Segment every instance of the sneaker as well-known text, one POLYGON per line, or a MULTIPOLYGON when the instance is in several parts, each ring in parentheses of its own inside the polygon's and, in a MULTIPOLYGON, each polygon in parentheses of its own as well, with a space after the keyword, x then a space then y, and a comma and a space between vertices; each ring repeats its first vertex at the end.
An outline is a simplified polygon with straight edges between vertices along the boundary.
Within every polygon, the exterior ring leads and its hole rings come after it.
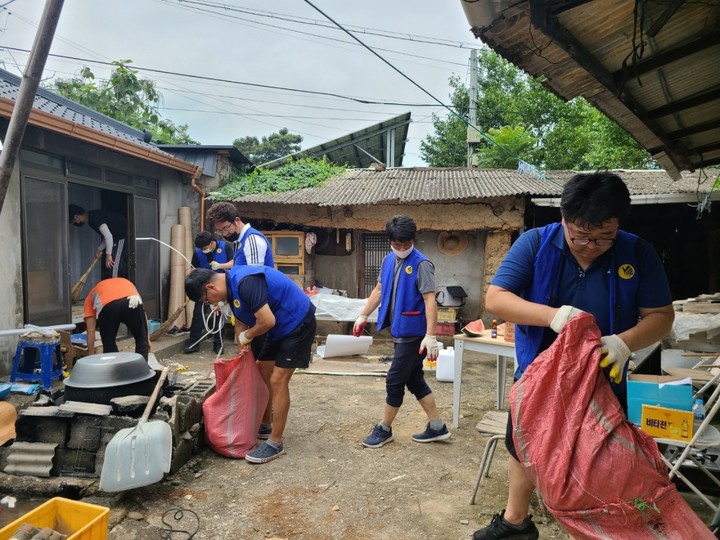
POLYGON ((450 438, 451 435, 447 428, 445 424, 443 424, 442 428, 437 430, 430 427, 430 423, 428 423, 424 432, 417 434, 412 435, 411 439, 416 442, 423 443, 446 440, 450 438))
POLYGON ((265 427, 261 426, 258 431, 257 435, 257 439, 263 440, 267 440, 270 436, 272 431, 272 427, 265 427))
POLYGON ((245 456, 246 461, 257 464, 265 463, 277 458, 284 453, 284 449, 281 445, 279 449, 271 445, 266 442, 245 456))
POLYGON ((392 429, 390 431, 386 431, 378 424, 373 427, 373 428, 369 435, 362 441, 362 445, 369 448, 379 448, 393 440, 392 429))
POLYGON ((473 540, 491 540, 502 539, 525 540, 537 540, 539 537, 539 532, 532 520, 532 515, 527 516, 519 525, 512 525, 503 518, 505 509, 495 515, 489 525, 474 532, 473 536, 473 540))

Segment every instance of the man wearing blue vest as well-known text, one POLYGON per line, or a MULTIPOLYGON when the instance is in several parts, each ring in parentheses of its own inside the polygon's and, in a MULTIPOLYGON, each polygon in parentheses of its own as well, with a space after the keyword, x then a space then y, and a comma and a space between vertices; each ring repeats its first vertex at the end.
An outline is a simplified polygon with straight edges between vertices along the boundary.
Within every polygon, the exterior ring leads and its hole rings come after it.
POLYGON ((241 220, 235 205, 229 202, 217 202, 210 207, 207 213, 208 222, 215 227, 216 232, 226 240, 233 243, 235 253, 234 261, 214 266, 212 270, 221 269, 227 269, 234 265, 263 265, 274 268, 272 247, 268 239, 259 231, 241 220))
POLYGON ((405 387, 414 395, 427 415, 429 421, 424 432, 412 435, 411 439, 416 442, 425 443, 449 439, 451 435, 439 414, 432 391, 424 380, 423 363, 425 356, 432 359, 437 357, 437 341, 435 335, 437 316, 435 293, 434 265, 414 246, 417 228, 415 222, 408 216, 401 215, 392 217, 386 224, 386 231, 392 250, 384 259, 377 285, 372 291, 353 328, 353 334, 358 337, 363 333, 369 315, 378 307, 378 332, 389 325, 394 343, 394 356, 386 377, 386 398, 382 421, 375 425, 368 436, 362 442, 363 446, 370 448, 379 448, 393 440, 392 424, 404 399, 405 387))
POLYGON ((308 368, 316 329, 315 308, 301 288, 283 273, 265 266, 234 266, 223 275, 206 269, 195 269, 185 279, 185 292, 192 301, 216 304, 221 301, 229 303, 236 319, 235 332, 239 352, 256 337, 265 335, 262 350, 258 356, 258 366, 270 391, 272 418, 272 429, 266 442, 246 455, 245 459, 252 463, 264 463, 272 460, 284 453, 282 436, 286 425, 290 404, 289 382, 296 368, 308 368))
MULTIPOLYGON (((191 263, 194 268, 212 269, 214 265, 218 268, 217 272, 222 273, 226 272, 220 266, 233 260, 233 247, 228 241, 218 241, 209 231, 203 231, 196 236, 194 252, 191 263)), ((194 306, 189 338, 183 350, 184 353, 189 354, 198 352, 201 339, 206 332, 206 326, 205 321, 211 311, 206 303, 198 302, 194 306)), ((214 329, 218 331, 213 334, 213 351, 217 354, 222 353, 221 329, 214 329)))
MULTIPOLYGON (((652 246, 642 239, 618 228, 630 212, 630 194, 624 182, 610 171, 576 175, 566 183, 561 196, 561 222, 527 231, 513 244, 494 277, 486 295, 486 308, 495 315, 516 324, 515 341, 518 368, 514 376, 517 380, 538 354, 549 347, 569 320, 583 311, 592 313, 601 332, 601 368, 605 368, 614 392, 622 406, 626 408, 626 363, 632 351, 651 345, 670 331, 674 318, 670 289, 660 260, 652 246)), ((474 540, 499 539, 537 539, 539 533, 529 514, 530 499, 534 488, 518 459, 512 437, 512 422, 509 416, 505 443, 510 454, 508 465, 509 491, 506 509, 494 516, 490 525, 473 533, 474 540)))

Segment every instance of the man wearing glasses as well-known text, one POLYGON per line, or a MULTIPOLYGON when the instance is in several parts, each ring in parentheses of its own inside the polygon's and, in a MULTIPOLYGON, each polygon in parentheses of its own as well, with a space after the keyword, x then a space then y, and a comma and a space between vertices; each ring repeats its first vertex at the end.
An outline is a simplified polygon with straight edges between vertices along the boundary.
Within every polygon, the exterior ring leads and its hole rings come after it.
MULTIPOLYGON (((650 345, 665 336, 671 328, 674 319, 671 292, 660 260, 650 243, 620 229, 621 222, 630 213, 630 196, 627 187, 617 175, 607 172, 576 174, 566 183, 561 196, 561 222, 527 231, 512 246, 491 282, 486 298, 486 308, 495 315, 516 324, 515 343, 517 362, 516 381, 536 357, 552 344, 568 320, 584 311, 592 313, 601 332, 601 366, 607 369, 612 388, 621 405, 626 409, 626 364, 631 352, 650 345)), ((534 486, 525 473, 514 448, 512 420, 509 416, 506 437, 506 446, 510 455, 508 462, 509 493, 506 509, 498 513, 488 526, 473 533, 475 540, 508 538, 521 539, 537 539, 539 533, 529 514, 529 505, 534 486)))
POLYGON ((232 242, 235 252, 234 260, 223 264, 216 263, 212 270, 227 269, 235 265, 262 265, 274 268, 274 263, 271 245, 267 238, 258 230, 243 222, 240 218, 235 205, 229 202, 217 202, 210 207, 207 213, 207 218, 209 225, 214 227, 217 234, 221 235, 227 241, 232 242))

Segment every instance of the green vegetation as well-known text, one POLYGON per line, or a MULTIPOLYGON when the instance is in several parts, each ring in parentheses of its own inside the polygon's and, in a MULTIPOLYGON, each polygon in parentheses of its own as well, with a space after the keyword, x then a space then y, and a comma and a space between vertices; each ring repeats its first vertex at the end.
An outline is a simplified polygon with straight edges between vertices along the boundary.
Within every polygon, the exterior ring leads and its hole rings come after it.
MULTIPOLYGON (((545 88, 540 80, 530 77, 492 51, 486 49, 479 52, 477 115, 477 127, 480 132, 489 135, 506 150, 485 139, 478 143, 475 156, 478 166, 485 168, 516 168, 519 158, 541 169, 556 170, 562 169, 587 170, 602 168, 657 168, 651 156, 625 131, 580 97, 566 103, 545 88)), ((467 162, 467 125, 455 115, 433 115, 434 133, 427 136, 421 143, 421 155, 428 165, 436 167, 452 167, 465 166, 467 162)), ((450 102, 457 113, 467 118, 469 114, 469 90, 456 76, 449 80, 451 89, 450 102)))
POLYGON ((235 171, 219 189, 209 194, 214 201, 233 201, 243 196, 253 194, 286 192, 309 187, 321 186, 329 179, 340 175, 346 171, 348 167, 335 165, 323 157, 322 161, 309 158, 303 158, 290 162, 284 166, 274 169, 268 169, 258 168, 248 174, 235 171))
POLYGON ((153 134, 153 143, 178 144, 200 144, 189 136, 187 124, 177 126, 170 120, 161 119, 158 111, 162 95, 157 91, 155 81, 138 77, 137 70, 130 69, 131 60, 112 61, 115 67, 108 81, 96 81, 94 73, 86 66, 78 76, 66 79, 57 79, 47 86, 50 90, 76 102, 142 131, 147 130, 153 134))
POLYGON ((261 165, 282 157, 288 156, 300 151, 303 138, 301 135, 290 133, 287 128, 282 128, 277 133, 273 133, 268 136, 263 136, 261 140, 253 136, 248 136, 235 139, 233 145, 251 161, 254 165, 261 165))

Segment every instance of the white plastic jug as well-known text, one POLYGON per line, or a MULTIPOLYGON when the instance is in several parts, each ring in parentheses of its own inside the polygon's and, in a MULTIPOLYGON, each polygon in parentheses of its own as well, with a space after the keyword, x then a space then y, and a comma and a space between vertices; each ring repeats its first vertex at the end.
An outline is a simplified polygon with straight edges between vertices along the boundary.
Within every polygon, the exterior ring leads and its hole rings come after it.
POLYGON ((438 381, 445 382, 454 382, 454 347, 448 347, 448 348, 440 351, 437 359, 436 378, 438 381))

